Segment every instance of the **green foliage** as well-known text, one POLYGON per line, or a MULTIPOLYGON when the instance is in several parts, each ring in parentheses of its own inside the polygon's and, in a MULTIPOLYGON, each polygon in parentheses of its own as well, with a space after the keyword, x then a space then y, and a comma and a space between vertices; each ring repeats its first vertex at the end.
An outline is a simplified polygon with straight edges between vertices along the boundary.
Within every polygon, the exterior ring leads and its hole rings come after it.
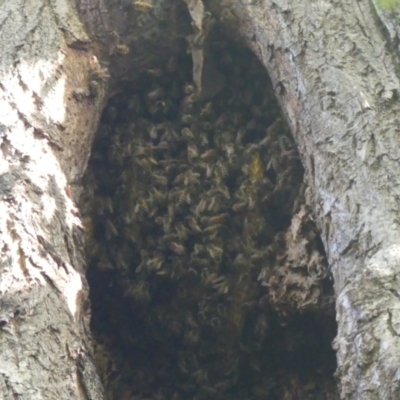
POLYGON ((376 3, 378 7, 384 10, 391 10, 400 4, 400 0, 376 0, 376 3))

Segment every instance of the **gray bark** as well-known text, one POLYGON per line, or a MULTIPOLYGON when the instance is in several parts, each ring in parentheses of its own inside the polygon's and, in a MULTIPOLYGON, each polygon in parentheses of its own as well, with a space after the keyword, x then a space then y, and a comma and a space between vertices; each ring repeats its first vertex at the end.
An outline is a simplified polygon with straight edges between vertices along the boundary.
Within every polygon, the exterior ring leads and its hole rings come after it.
POLYGON ((73 200, 74 189, 85 167, 104 95, 92 96, 88 88, 94 60, 90 52, 81 50, 88 42, 88 38, 70 1, 4 0, 0 6, 0 149, 0 272, 0 398, 5 399, 102 399, 102 387, 91 359, 90 333, 88 328, 89 318, 88 289, 84 273, 83 242, 83 230, 78 211, 73 200))
POLYGON ((395 51, 398 38, 395 14, 381 13, 370 1, 352 1, 292 2, 284 0, 236 0, 231 2, 232 9, 239 23, 240 31, 268 69, 282 107, 287 117, 298 145, 306 172, 306 179, 312 190, 316 218, 320 229, 335 282, 338 334, 334 343, 337 354, 338 368, 337 372, 342 399, 398 399, 400 395, 400 375, 398 362, 400 354, 400 285, 398 271, 400 259, 399 244, 399 201, 400 190, 398 182, 399 140, 399 89, 398 62, 395 51))
MULTIPOLYGON (((398 64, 395 53, 398 37, 394 16, 377 12, 373 4, 365 0, 356 1, 290 2, 286 0, 231 0, 215 11, 244 37, 268 69, 278 97, 296 138, 312 193, 315 212, 335 281, 338 333, 335 343, 338 360, 338 375, 342 399, 398 399, 400 394, 400 375, 398 365, 400 349, 400 292, 397 269, 400 261, 397 170, 399 141, 398 64)), ((49 399, 102 398, 102 390, 90 358, 88 322, 87 290, 83 267, 82 227, 74 203, 74 189, 84 169, 104 98, 104 81, 93 79, 93 61, 88 38, 69 1, 6 1, 1 4, 0 104, 1 136, 0 217, 1 240, 0 323, 0 388, 3 398, 49 399)), ((91 29, 107 32, 109 22, 103 18, 102 9, 96 2, 97 16, 92 20, 86 15, 91 29)), ((80 10, 93 10, 92 3, 81 1, 80 10)))

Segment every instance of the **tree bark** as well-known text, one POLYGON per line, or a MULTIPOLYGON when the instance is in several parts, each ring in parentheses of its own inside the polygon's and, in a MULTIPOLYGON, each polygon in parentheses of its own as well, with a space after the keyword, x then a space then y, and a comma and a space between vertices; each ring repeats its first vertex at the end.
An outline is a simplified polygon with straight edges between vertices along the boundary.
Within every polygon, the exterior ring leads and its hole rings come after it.
MULTIPOLYGON (((283 0, 231 0, 220 7, 214 3, 208 6, 239 31, 267 68, 298 145, 315 205, 315 213, 335 281, 337 304, 338 335, 335 342, 342 399, 398 399, 400 394, 398 363, 400 348, 400 291, 396 268, 400 261, 398 203, 400 190, 396 184, 399 140, 398 65, 395 52, 398 39, 395 17, 379 11, 367 0, 354 1, 290 2, 283 0)), ((102 389, 90 357, 87 291, 84 268, 82 228, 75 205, 79 180, 85 168, 105 95, 107 72, 94 60, 88 37, 70 0, 34 1, 9 1, 1 5, 2 52, 0 56, 1 174, 0 180, 1 282, 0 389, 6 398, 102 399, 102 389)), ((109 26, 104 6, 80 0, 79 8, 91 30, 107 34, 109 26)), ((149 62, 144 58, 136 63, 149 62)))
POLYGON ((3 399, 101 399, 103 390, 91 358, 88 292, 84 267, 83 229, 74 200, 77 184, 85 168, 104 97, 104 90, 93 96, 89 90, 89 79, 95 60, 88 48, 88 37, 71 2, 67 0, 33 1, 6 1, 0 7, 1 40, 0 69, 0 211, 0 246, 1 250, 0 311, 0 392, 3 399))
POLYGON ((400 377, 398 363, 400 348, 400 320, 398 267, 400 258, 398 239, 400 234, 398 169, 399 151, 399 85, 397 51, 398 35, 395 14, 384 13, 368 1, 337 1, 305 2, 236 0, 231 3, 233 13, 240 23, 240 31, 268 69, 281 105, 289 121, 305 167, 307 183, 312 190, 316 218, 321 232, 335 284, 338 333, 334 343, 337 354, 338 368, 337 372, 342 399, 397 399, 400 395, 400 377))

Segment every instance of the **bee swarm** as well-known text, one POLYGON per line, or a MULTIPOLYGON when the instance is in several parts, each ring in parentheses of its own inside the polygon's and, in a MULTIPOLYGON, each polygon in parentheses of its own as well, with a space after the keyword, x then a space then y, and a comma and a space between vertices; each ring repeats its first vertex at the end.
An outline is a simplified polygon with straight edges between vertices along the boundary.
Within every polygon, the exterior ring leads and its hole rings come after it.
MULTIPOLYGON (((152 65, 111 97, 104 111, 84 183, 86 189, 82 210, 86 233, 89 281, 91 288, 96 361, 108 394, 111 399, 183 399, 333 399, 335 359, 329 344, 335 334, 332 299, 323 250, 306 201, 302 167, 296 147, 276 101, 266 72, 254 56, 226 38, 220 28, 215 27, 209 39, 210 51, 218 55, 215 66, 225 79, 222 88, 210 98, 201 98, 192 80, 192 59, 184 50, 161 65, 152 65)), ((118 45, 116 52, 127 53, 126 46, 118 45)), ((134 2, 136 8, 143 7, 142 2, 134 2)))

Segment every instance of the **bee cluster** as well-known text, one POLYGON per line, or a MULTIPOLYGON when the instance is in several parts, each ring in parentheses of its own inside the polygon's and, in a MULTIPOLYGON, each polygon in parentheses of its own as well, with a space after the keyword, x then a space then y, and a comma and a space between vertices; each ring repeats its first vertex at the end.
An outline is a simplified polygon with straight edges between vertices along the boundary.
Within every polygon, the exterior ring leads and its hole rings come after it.
MULTIPOLYGON (((326 275, 326 269, 306 207, 301 204, 303 197, 302 168, 297 151, 275 99, 267 76, 258 60, 246 51, 230 43, 216 30, 209 44, 218 55, 216 68, 224 75, 224 87, 211 99, 199 99, 191 74, 191 58, 185 54, 171 58, 162 66, 153 66, 142 73, 140 79, 112 96, 104 112, 86 177, 86 199, 83 208, 94 318, 93 328, 105 343, 97 346, 98 356, 104 348, 119 349, 112 362, 99 367, 109 391, 118 399, 233 399, 302 398, 319 388, 297 389, 300 397, 284 397, 287 390, 280 381, 284 363, 276 348, 286 348, 288 339, 296 349, 296 340, 286 338, 279 323, 280 315, 315 306, 322 295, 322 281, 326 275), (309 259, 315 272, 312 278, 306 278, 309 259), (298 212, 296 226, 290 229, 292 216, 298 212), (290 254, 287 248, 288 242, 297 244, 290 254), (295 264, 299 246, 302 260, 295 264)), ((317 342, 311 332, 303 341, 317 342)))

